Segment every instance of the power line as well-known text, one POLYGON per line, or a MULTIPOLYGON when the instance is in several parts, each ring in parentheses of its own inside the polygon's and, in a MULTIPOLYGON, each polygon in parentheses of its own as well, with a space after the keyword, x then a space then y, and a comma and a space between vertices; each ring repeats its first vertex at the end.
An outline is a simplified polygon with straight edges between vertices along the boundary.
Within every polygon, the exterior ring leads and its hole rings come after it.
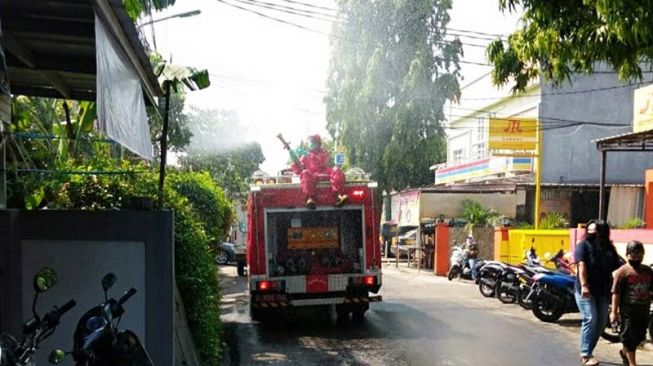
MULTIPOLYGON (((333 22, 338 22, 338 19, 329 19, 282 9, 277 8, 278 5, 271 3, 263 2, 255 0, 230 0, 240 3, 252 6, 269 9, 283 13, 305 17, 318 20, 333 22)), ((292 22, 282 19, 248 8, 227 2, 223 0, 216 0, 224 4, 241 10, 255 14, 265 18, 279 22, 312 32, 329 36, 330 34, 292 22)), ((458 63, 480 66, 493 67, 490 64, 482 62, 459 60, 458 63)), ((461 44, 473 47, 485 48, 486 46, 461 42, 461 44)), ((333 36, 335 37, 349 41, 353 43, 358 41, 340 36, 333 36)), ((443 43, 451 44, 454 41, 448 40, 442 40, 443 43)), ((472 37, 470 38, 483 39, 478 37, 472 37)), ((300 9, 296 9, 294 10, 305 11, 300 9)), ((284 7, 288 9, 293 7, 284 7)))
POLYGON ((307 7, 325 10, 337 12, 340 10, 332 8, 331 8, 302 2, 293 0, 280 0, 289 3, 295 4, 307 7))
POLYGON ((489 41, 493 41, 496 39, 485 37, 472 35, 464 34, 456 32, 447 32, 447 34, 455 36, 468 38, 478 40, 489 41))
POLYGON ((559 95, 569 95, 590 93, 597 92, 619 89, 624 88, 635 86, 644 85, 652 83, 653 81, 648 81, 646 82, 632 83, 607 87, 597 88, 575 91, 570 91, 554 92, 546 93, 528 94, 508 96, 492 97, 465 98, 461 98, 461 100, 492 100, 512 98, 525 98, 542 96, 559 95))
POLYGON ((493 39, 497 37, 502 38, 508 36, 504 34, 498 34, 479 32, 480 31, 466 30, 453 28, 447 27, 446 29, 451 31, 458 32, 467 33, 485 36, 494 37, 493 39))
POLYGON ((215 0, 225 5, 255 14, 262 17, 278 22, 292 26, 312 32, 322 34, 327 34, 317 30, 301 25, 288 21, 278 18, 262 13, 255 10, 244 7, 234 4, 229 3, 223 0, 215 0))
POLYGON ((338 21, 337 17, 330 14, 326 14, 310 10, 299 9, 292 7, 263 1, 253 0, 231 0, 236 2, 253 6, 272 10, 288 14, 296 15, 308 18, 330 22, 334 22, 338 21))

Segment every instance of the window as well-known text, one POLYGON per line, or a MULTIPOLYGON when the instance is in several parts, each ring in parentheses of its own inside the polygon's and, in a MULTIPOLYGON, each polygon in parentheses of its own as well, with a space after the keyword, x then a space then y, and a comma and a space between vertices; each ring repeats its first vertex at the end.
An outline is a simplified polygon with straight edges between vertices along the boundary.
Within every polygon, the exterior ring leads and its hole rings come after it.
POLYGON ((485 142, 478 142, 480 143, 473 144, 472 147, 472 159, 476 160, 479 159, 484 158, 487 154, 487 152, 485 146, 485 142))
POLYGON ((454 164, 461 162, 463 159, 463 149, 457 149, 453 151, 452 155, 452 159, 454 164))
POLYGON ((485 139, 487 122, 487 118, 483 117, 479 117, 477 120, 477 124, 476 139, 478 141, 484 141, 485 139))

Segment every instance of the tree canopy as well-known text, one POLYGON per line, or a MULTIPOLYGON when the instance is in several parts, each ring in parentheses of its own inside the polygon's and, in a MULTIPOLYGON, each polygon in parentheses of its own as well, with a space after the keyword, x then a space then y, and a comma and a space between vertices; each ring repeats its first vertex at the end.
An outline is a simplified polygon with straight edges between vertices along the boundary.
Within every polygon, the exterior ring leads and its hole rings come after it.
POLYGON ((428 166, 446 159, 445 136, 441 122, 445 119, 443 106, 447 100, 456 100, 459 95, 459 71, 458 60, 462 53, 460 41, 444 41, 452 0, 407 0, 403 1, 381 0, 377 1, 343 0, 337 4, 344 21, 335 23, 332 34, 332 47, 328 85, 328 94, 325 100, 327 111, 327 128, 334 139, 345 147, 351 165, 363 168, 378 180, 382 189, 414 187, 432 183, 433 178, 428 166))
POLYGON ((196 171, 208 171, 211 176, 225 191, 232 200, 245 201, 249 189, 248 180, 254 172, 265 159, 261 147, 258 143, 245 142, 242 136, 244 128, 234 111, 192 108, 188 116, 188 127, 192 135, 191 141, 186 150, 188 155, 180 157, 180 163, 184 168, 196 171))
POLYGON ((516 11, 523 7, 522 26, 505 40, 497 39, 487 47, 488 60, 494 64, 493 81, 497 84, 514 83, 512 91, 523 91, 530 80, 539 77, 540 72, 555 85, 569 78, 573 72, 591 73, 598 62, 605 62, 613 68, 622 80, 642 78, 642 64, 651 62, 653 55, 653 1, 613 0, 498 0, 501 11, 516 11))

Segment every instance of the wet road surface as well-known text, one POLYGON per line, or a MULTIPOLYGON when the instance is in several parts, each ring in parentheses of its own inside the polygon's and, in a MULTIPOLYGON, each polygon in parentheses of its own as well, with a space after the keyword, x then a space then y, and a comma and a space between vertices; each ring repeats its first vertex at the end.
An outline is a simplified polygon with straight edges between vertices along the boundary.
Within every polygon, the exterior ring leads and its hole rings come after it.
MULTIPOLYGON (((501 365, 579 365, 577 345, 580 320, 578 314, 567 314, 557 324, 545 324, 517 305, 506 305, 493 298, 483 298, 476 287, 469 282, 453 281, 401 267, 397 269, 393 267, 384 268, 382 291, 383 303, 372 303, 363 322, 337 321, 334 309, 311 308, 295 311, 270 323, 254 323, 249 319, 246 280, 235 276, 235 269, 222 267, 224 295, 223 315, 229 352, 228 363, 234 365, 272 364, 297 365, 501 365)), ((621 365, 616 345, 601 341, 595 354, 602 361, 601 365, 621 365)), ((653 365, 653 351, 638 352, 639 365, 653 365)))

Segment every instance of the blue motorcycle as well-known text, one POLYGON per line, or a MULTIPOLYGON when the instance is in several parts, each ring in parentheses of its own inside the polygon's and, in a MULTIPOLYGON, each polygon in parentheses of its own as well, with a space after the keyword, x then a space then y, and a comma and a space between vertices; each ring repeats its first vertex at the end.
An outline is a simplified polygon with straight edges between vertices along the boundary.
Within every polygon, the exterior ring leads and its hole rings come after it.
POLYGON ((556 322, 564 313, 570 313, 579 312, 574 296, 575 276, 561 273, 538 273, 533 276, 533 283, 531 292, 526 300, 532 300, 532 310, 534 315, 543 322, 556 322))

